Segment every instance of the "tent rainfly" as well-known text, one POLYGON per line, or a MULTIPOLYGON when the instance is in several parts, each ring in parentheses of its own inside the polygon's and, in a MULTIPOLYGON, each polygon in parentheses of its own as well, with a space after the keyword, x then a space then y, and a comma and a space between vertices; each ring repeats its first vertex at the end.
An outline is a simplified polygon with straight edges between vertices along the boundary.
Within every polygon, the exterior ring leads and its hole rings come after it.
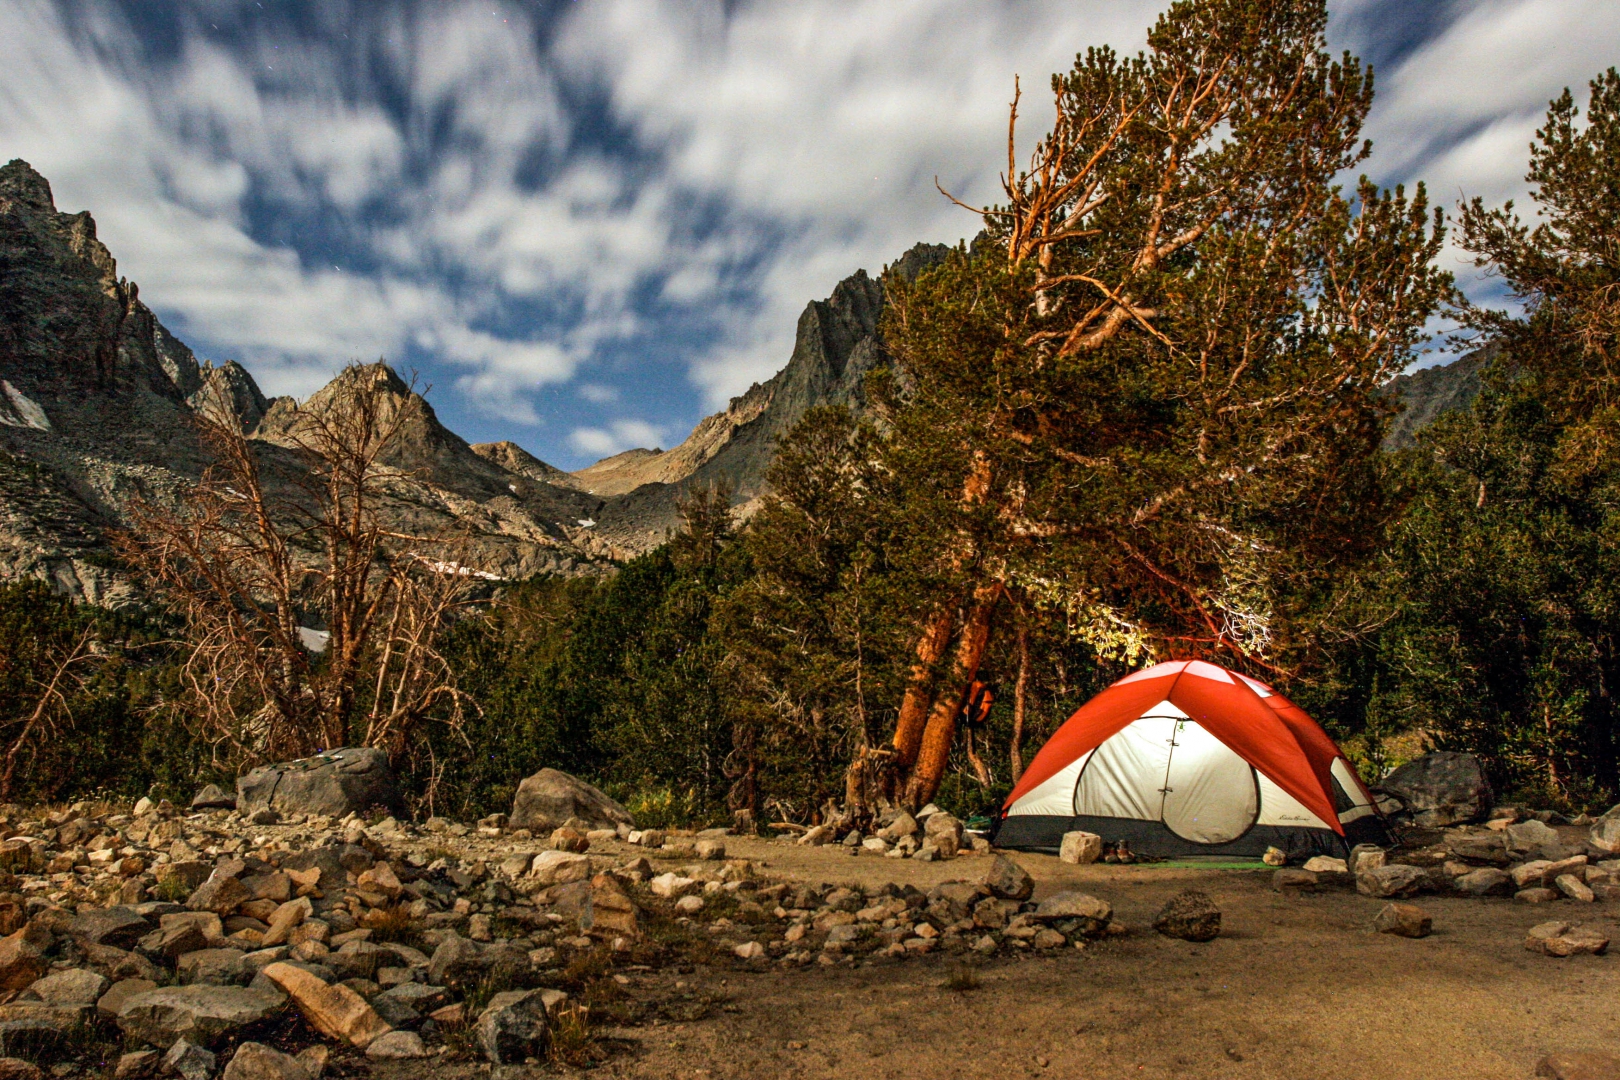
POLYGON ((1204 661, 1178 661, 1152 666, 1118 681, 1081 707, 1044 745, 1009 796, 993 827, 993 843, 1004 848, 1058 850, 1064 833, 1079 830, 1096 833, 1109 844, 1125 841, 1134 852, 1160 856, 1210 855, 1257 856, 1274 846, 1295 857, 1323 854, 1343 857, 1356 842, 1388 843, 1384 822, 1368 791, 1334 742, 1303 710, 1263 683, 1204 661))

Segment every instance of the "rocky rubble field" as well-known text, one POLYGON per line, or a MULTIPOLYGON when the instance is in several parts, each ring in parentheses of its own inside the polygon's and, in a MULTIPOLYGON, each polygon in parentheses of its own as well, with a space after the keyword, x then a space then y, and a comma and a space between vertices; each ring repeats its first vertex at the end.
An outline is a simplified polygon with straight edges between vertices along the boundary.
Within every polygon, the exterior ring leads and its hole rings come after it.
MULTIPOLYGON (((941 950, 979 954, 1080 945, 1112 930, 1108 903, 1071 891, 1032 903, 1033 880, 1013 859, 978 853, 950 815, 892 816, 888 837, 859 837, 845 849, 854 857, 919 852, 922 861, 959 860, 963 878, 927 888, 772 880, 762 862, 727 857, 725 830, 665 833, 573 818, 541 838, 498 815, 472 825, 432 818, 416 827, 393 818, 228 810, 222 793, 205 791, 196 810, 142 800, 132 808, 81 804, 49 814, 11 808, 0 825, 0 933, 0 1054, 0 1077, 100 1075, 205 1078, 314 1077, 361 1059, 473 1058, 504 1066, 548 1058, 584 1063, 607 1051, 591 1034, 593 1023, 637 1023, 704 1009, 686 998, 628 1007, 619 991, 631 973, 712 963, 754 969, 892 962, 941 950)), ((807 846, 829 838, 813 833, 784 842, 807 846)))
MULTIPOLYGON (((307 1080, 324 1075, 363 1075, 390 1062, 496 1067, 591 1065, 613 1057, 617 1032, 692 1021, 726 1005, 686 976, 702 973, 860 969, 941 953, 975 964, 993 956, 1052 955, 1131 935, 1109 901, 1070 886, 1042 890, 1024 867, 933 806, 914 816, 892 808, 861 832, 848 823, 817 826, 768 841, 751 835, 635 828, 625 810, 588 785, 548 770, 524 782, 512 812, 468 824, 433 818, 413 825, 381 812, 321 812, 394 800, 383 763, 348 750, 243 776, 235 796, 206 788, 186 810, 144 798, 131 807, 81 803, 53 811, 3 807, 0 845, 0 1078, 92 1076, 307 1080)), ((1370 928, 1401 937, 1427 937, 1435 920, 1409 900, 1422 894, 1558 905, 1572 911, 1620 899, 1620 813, 1581 823, 1500 807, 1480 825, 1407 829, 1396 848, 1356 847, 1346 861, 1321 857, 1273 871, 1272 892, 1294 896, 1338 890, 1384 901, 1370 928)), ((1222 909, 1202 890, 1184 889, 1160 905, 1151 926, 1165 937, 1207 943, 1222 934, 1222 909)), ((1525 948, 1551 958, 1605 951, 1607 932, 1554 917, 1527 930, 1525 948)), ((1065 841, 1062 862, 1084 868, 1105 850, 1099 837, 1076 833, 1065 841)))

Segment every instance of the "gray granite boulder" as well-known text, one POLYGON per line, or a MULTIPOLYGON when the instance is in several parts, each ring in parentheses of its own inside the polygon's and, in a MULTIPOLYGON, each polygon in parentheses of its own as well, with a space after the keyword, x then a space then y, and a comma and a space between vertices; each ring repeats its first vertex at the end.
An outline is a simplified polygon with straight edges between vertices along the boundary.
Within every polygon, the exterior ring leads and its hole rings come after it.
POLYGON ((398 810, 402 803, 386 753, 372 748, 344 748, 325 752, 312 757, 260 767, 237 779, 237 808, 246 814, 267 808, 283 815, 298 813, 339 817, 377 807, 398 810))
POLYGON ((614 828, 621 823, 634 828, 634 818, 623 806, 593 786, 558 770, 547 768, 521 781, 508 822, 512 829, 527 829, 534 833, 549 832, 575 819, 585 822, 591 828, 614 828))
POLYGON ((1393 796, 1401 802, 1416 824, 1427 827, 1440 827, 1482 820, 1492 807, 1493 793, 1479 758, 1472 754, 1449 752, 1436 752, 1419 757, 1395 770, 1375 785, 1376 789, 1393 796))

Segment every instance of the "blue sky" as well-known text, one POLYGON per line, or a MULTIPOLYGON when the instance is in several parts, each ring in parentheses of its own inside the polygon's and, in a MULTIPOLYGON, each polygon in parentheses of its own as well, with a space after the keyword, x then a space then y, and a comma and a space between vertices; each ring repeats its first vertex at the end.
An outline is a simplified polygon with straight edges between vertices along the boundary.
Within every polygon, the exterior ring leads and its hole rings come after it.
MULTIPOLYGON (((993 200, 1014 74, 1034 91, 1089 44, 1137 50, 1159 0, 898 0, 431 2, 230 0, 8 1, 0 7, 0 158, 25 157, 50 179, 62 210, 90 209, 124 272, 169 326, 206 358, 243 361, 269 393, 310 394, 347 360, 381 357, 420 372, 444 421, 472 441, 508 438, 570 469, 633 445, 674 445, 699 418, 786 362, 798 312, 860 266, 873 272, 917 241, 953 242, 976 231, 976 221, 933 191, 934 176, 969 201, 993 200)), ((1330 45, 1359 52, 1378 72, 1371 173, 1384 184, 1424 179, 1448 207, 1464 195, 1522 199, 1526 147, 1550 97, 1620 59, 1620 5, 1611 0, 1355 0, 1334 5, 1330 45)), ((1467 265, 1447 254, 1465 284, 1485 295, 1467 265)))

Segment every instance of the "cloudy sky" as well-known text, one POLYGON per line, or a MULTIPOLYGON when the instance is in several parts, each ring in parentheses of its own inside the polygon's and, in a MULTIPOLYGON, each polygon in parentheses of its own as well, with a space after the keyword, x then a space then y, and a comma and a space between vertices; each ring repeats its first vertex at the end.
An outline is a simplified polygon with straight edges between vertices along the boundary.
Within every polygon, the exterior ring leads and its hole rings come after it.
MULTIPOLYGON (((1014 74, 1033 90, 1092 43, 1135 52, 1160 0, 669 0, 514 2, 283 0, 5 0, 0 6, 0 158, 23 157, 51 179, 59 209, 88 209, 140 295, 203 357, 243 361, 269 393, 310 394, 347 360, 381 357, 421 373, 444 420, 474 442, 508 437, 564 468, 631 446, 678 443, 696 420, 787 361, 798 312, 860 266, 874 273, 917 241, 953 242, 976 231, 976 220, 935 193, 934 178, 972 202, 992 200, 1014 74)), ((1371 173, 1384 184, 1425 179, 1438 199, 1522 197, 1526 147, 1550 97, 1620 60, 1620 5, 1611 0, 1342 0, 1334 6, 1330 45, 1358 51, 1378 72, 1371 173)))

